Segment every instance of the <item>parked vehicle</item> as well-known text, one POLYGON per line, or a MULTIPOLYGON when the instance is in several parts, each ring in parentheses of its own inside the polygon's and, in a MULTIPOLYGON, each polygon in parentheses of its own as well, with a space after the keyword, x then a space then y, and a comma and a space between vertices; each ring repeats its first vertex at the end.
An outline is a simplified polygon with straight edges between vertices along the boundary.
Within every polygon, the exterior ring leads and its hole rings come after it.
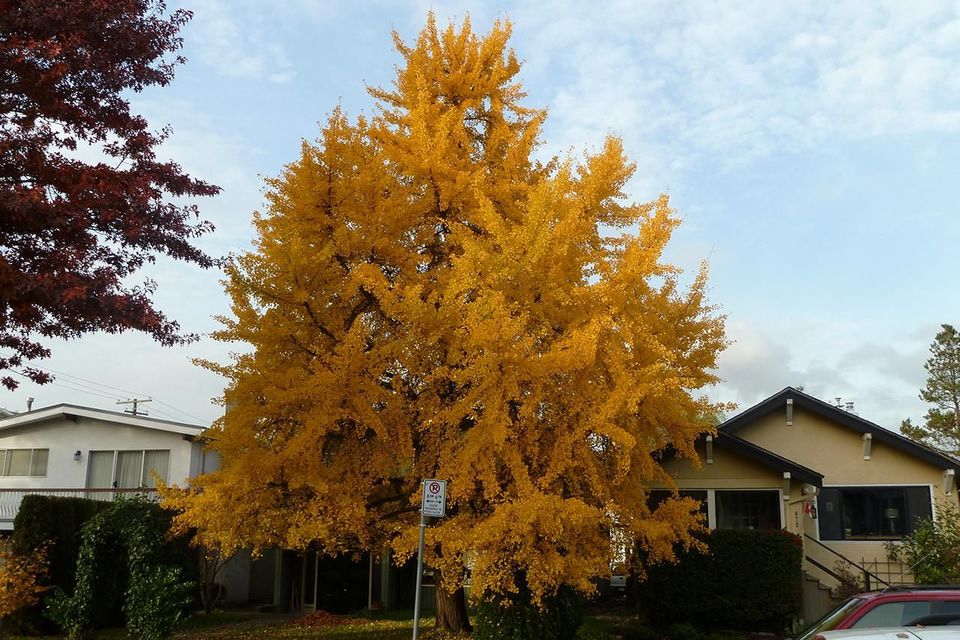
POLYGON ((919 626, 888 628, 858 629, 850 629, 830 631, 825 631, 814 636, 814 640, 955 640, 960 639, 960 626, 953 625, 949 626, 937 626, 929 627, 919 626))
MULTIPOLYGON (((884 590, 856 595, 847 600, 812 625, 798 636, 795 640, 814 640, 818 635, 830 630, 859 629, 876 629, 912 626, 925 619, 927 626, 935 625, 940 626, 953 622, 954 614, 960 619, 960 586, 910 586, 890 588, 884 590)), ((960 640, 960 633, 956 635, 948 636, 960 640)), ((914 640, 910 635, 903 637, 914 640)))

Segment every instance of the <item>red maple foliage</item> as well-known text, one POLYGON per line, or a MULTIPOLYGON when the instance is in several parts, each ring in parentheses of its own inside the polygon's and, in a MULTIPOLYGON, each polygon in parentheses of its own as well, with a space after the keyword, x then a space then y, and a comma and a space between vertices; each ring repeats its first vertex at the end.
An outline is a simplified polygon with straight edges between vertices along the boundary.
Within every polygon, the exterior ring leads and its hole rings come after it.
MULTIPOLYGON (((142 115, 132 113, 126 95, 152 85, 168 85, 176 65, 181 63, 179 31, 192 15, 181 9, 167 15, 164 3, 157 0, 0 0, 0 373, 16 371, 27 361, 50 356, 50 349, 37 341, 46 338, 74 338, 91 331, 119 332, 130 329, 146 332, 162 344, 177 344, 194 339, 152 305, 153 281, 131 287, 128 278, 160 253, 208 268, 214 261, 190 242, 213 228, 200 218, 195 204, 185 204, 183 198, 215 195, 220 188, 189 177, 175 162, 158 160, 156 150, 170 130, 151 131, 142 115), (83 161, 92 155, 103 157, 102 161, 83 161)), ((45 371, 27 366, 20 373, 39 383, 51 380, 45 371)), ((7 374, 0 381, 7 388, 16 388, 18 380, 7 374)))

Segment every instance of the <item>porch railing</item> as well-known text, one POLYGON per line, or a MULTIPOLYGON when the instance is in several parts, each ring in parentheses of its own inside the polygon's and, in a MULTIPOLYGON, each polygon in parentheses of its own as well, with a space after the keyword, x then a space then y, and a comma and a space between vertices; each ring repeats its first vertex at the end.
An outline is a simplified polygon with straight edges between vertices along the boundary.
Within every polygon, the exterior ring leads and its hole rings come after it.
POLYGON ((157 500, 158 494, 156 488, 0 488, 0 523, 13 523, 25 495, 41 495, 61 497, 75 497, 106 501, 110 501, 119 496, 127 497, 142 496, 157 500))
MULTIPOLYGON (((864 590, 868 591, 881 585, 885 587, 891 586, 891 583, 883 579, 875 573, 870 571, 864 566, 855 562, 814 538, 807 534, 803 534, 806 540, 815 544, 818 548, 826 551, 833 555, 841 562, 853 568, 862 577, 863 581, 864 590)), ((808 555, 805 558, 808 562, 826 573, 839 582, 843 582, 843 578, 837 573, 808 555)))

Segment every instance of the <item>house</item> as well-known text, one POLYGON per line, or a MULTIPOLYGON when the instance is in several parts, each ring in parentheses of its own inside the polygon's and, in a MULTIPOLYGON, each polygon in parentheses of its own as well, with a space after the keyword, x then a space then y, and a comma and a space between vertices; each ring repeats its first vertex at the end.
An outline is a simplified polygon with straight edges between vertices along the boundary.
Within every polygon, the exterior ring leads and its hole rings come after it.
MULTIPOLYGON (((216 468, 220 462, 215 453, 206 451, 202 440, 203 426, 67 404, 61 404, 20 413, 5 411, 0 415, 0 532, 11 532, 23 496, 33 494, 112 500, 117 495, 156 495, 156 477, 170 484, 184 485, 189 478, 216 468)), ((249 554, 240 554, 228 562, 218 580, 226 584, 226 604, 245 604, 252 599, 270 600, 273 590, 272 567, 252 561, 249 554)))
POLYGON ((0 417, 0 530, 11 530, 22 496, 29 493, 111 499, 118 493, 156 492, 155 474, 164 481, 181 483, 204 470, 211 463, 199 439, 204 427, 148 417, 66 404, 62 404, 0 417))
MULTIPOLYGON (((838 586, 844 571, 863 577, 867 588, 912 580, 908 568, 889 560, 885 544, 912 532, 916 519, 935 517, 939 504, 957 504, 956 476, 960 461, 919 444, 856 415, 851 410, 824 402, 790 386, 718 426, 716 435, 702 437, 696 447, 700 465, 667 454, 662 462, 681 494, 702 501, 710 528, 781 528, 797 534, 803 539, 805 583, 804 618, 810 620, 829 605, 826 588, 838 586)), ((662 485, 651 492, 654 499, 668 490, 662 485)))

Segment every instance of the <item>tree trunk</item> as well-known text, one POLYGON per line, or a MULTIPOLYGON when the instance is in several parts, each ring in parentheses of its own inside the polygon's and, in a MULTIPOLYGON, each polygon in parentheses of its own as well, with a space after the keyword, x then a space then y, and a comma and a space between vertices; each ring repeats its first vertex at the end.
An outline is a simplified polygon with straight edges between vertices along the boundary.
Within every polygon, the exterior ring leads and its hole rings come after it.
POLYGON ((435 627, 441 630, 453 632, 472 632, 472 627, 469 621, 466 608, 465 593, 463 587, 459 586, 451 593, 446 590, 441 572, 435 569, 436 622, 435 627))

